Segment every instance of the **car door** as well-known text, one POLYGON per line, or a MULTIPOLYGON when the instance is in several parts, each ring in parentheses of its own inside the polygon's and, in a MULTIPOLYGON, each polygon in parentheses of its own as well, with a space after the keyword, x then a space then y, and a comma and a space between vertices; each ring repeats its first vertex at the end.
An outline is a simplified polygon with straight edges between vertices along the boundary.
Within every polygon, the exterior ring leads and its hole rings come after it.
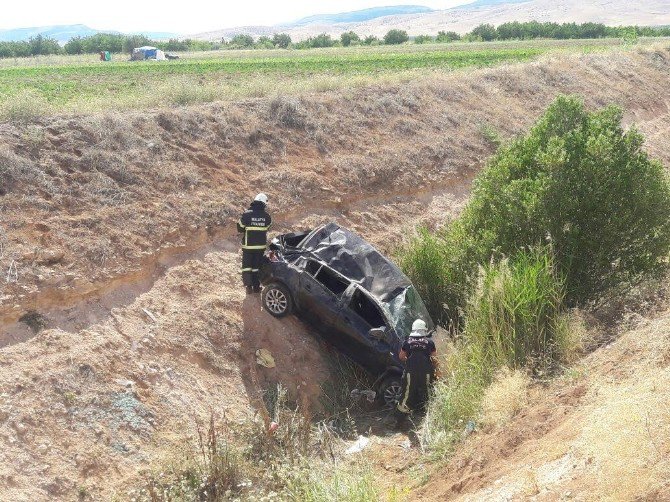
POLYGON ((387 366, 390 355, 396 348, 389 344, 389 335, 391 328, 382 309, 370 296, 368 292, 356 284, 352 284, 343 299, 341 314, 338 319, 338 329, 343 335, 340 340, 344 352, 361 365, 375 371, 383 371, 387 366), (378 337, 370 337, 370 330, 383 328, 383 333, 378 337))
POLYGON ((339 290, 346 290, 349 284, 343 277, 337 277, 335 273, 326 266, 317 261, 308 258, 304 268, 300 275, 299 301, 301 306, 301 312, 313 323, 319 328, 326 332, 332 329, 336 324, 341 308, 341 293, 337 294, 339 290))

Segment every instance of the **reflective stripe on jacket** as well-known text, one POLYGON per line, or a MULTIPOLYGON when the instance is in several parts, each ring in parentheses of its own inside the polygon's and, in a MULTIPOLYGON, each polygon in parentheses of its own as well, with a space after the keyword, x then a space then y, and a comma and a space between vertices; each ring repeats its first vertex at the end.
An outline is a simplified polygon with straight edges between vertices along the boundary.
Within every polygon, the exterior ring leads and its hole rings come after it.
POLYGON ((267 232, 272 225, 271 216, 265 211, 265 204, 259 201, 253 201, 249 209, 244 212, 237 224, 238 232, 242 233, 242 250, 265 250, 267 242, 267 232))

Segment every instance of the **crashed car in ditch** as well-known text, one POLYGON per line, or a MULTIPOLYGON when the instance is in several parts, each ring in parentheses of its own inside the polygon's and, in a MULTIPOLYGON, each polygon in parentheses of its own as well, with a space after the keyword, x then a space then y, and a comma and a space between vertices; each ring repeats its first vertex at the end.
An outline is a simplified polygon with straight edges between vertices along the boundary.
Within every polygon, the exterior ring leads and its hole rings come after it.
POLYGON ((420 297, 410 281, 399 268, 358 235, 334 223, 330 223, 308 232, 283 234, 273 239, 267 250, 260 272, 260 279, 263 286, 262 300, 264 308, 274 317, 281 317, 294 313, 315 326, 325 340, 376 377, 375 388, 380 399, 391 406, 399 396, 403 364, 398 357, 401 346, 410 333, 412 324, 417 319, 423 319, 432 333, 434 325, 420 297))

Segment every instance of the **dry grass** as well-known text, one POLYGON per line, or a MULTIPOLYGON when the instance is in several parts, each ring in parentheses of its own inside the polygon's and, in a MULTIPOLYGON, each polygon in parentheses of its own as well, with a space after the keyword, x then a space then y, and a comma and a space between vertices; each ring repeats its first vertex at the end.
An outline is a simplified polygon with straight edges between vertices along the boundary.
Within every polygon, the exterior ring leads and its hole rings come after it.
POLYGON ((24 89, 19 92, 7 100, 0 101, 0 121, 7 121, 22 124, 29 123, 34 121, 41 117, 51 114, 51 107, 44 97, 37 92, 29 89, 24 89))
POLYGON ((493 382, 485 391, 482 403, 482 408, 481 423, 485 426, 502 426, 506 424, 528 404, 528 390, 531 383, 531 379, 525 372, 518 370, 511 370, 508 368, 504 368, 496 374, 493 382))
POLYGON ((594 459, 589 475, 595 493, 599 493, 609 499, 630 500, 645 493, 652 492, 670 479, 670 411, 667 406, 670 399, 670 373, 666 363, 665 368, 639 372, 636 378, 619 383, 603 381, 592 394, 589 412, 584 421, 585 425, 578 443, 577 450, 582 457, 594 459))

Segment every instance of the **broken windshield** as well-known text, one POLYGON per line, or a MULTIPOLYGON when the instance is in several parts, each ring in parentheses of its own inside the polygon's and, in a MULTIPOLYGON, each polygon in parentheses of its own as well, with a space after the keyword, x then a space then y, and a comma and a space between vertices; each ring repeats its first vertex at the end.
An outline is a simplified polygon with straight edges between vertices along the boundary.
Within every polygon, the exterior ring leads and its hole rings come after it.
POLYGON ((396 296, 390 300, 386 301, 385 304, 390 314, 393 326, 398 336, 402 339, 406 338, 411 331, 412 324, 417 319, 423 319, 427 324, 429 331, 434 328, 431 318, 423 302, 413 286, 409 286, 403 290, 396 296))

